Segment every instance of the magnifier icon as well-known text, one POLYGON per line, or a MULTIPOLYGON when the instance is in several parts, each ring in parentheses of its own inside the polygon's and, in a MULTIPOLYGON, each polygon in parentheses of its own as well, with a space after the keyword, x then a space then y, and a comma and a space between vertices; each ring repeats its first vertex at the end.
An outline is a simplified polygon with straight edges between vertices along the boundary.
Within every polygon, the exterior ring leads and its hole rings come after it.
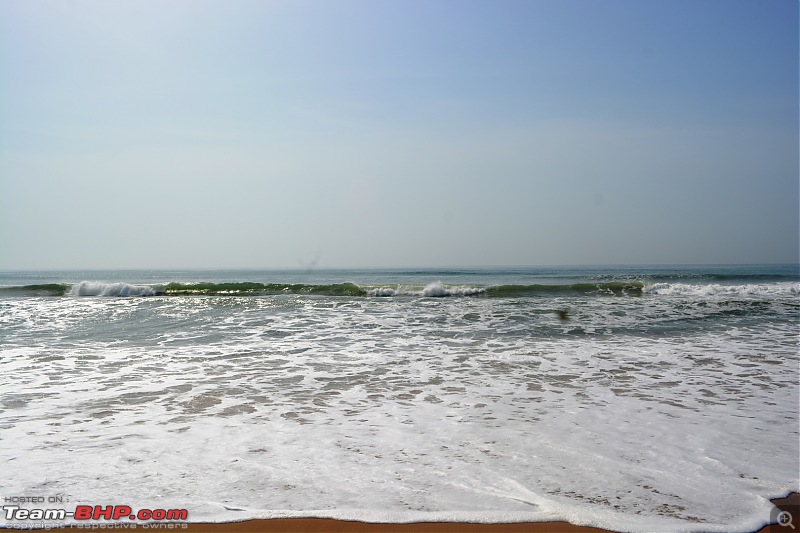
POLYGON ((792 523, 793 519, 791 513, 785 511, 781 511, 777 516, 777 522, 780 526, 785 527, 791 527, 794 531, 795 527, 792 523))

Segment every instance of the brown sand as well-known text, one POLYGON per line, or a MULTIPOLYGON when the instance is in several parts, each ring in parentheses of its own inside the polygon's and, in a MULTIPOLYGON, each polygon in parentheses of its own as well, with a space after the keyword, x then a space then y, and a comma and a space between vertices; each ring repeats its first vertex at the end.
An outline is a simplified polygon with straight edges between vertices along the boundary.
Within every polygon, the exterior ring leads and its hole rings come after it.
POLYGON ((603 529, 575 526, 565 522, 551 522, 499 524, 438 523, 380 524, 322 519, 279 519, 275 520, 257 520, 245 522, 225 524, 189 524, 187 531, 191 533, 355 533, 542 533, 546 532, 559 533, 609 533, 603 529))
MULTIPOLYGON (((190 533, 423 533, 607 533, 607 530, 589 527, 577 526, 564 522, 550 522, 495 524, 450 523, 444 522, 401 524, 384 524, 309 518, 307 519, 284 519, 256 520, 228 523, 190 523, 185 529, 183 524, 170 524, 164 523, 153 531, 186 531, 190 533)), ((793 514, 795 528, 800 527, 800 494, 793 493, 786 498, 771 500, 779 509, 793 514)), ((795 531, 788 527, 774 524, 763 527, 757 533, 787 533, 795 531)), ((70 528, 50 530, 74 533, 70 528)))

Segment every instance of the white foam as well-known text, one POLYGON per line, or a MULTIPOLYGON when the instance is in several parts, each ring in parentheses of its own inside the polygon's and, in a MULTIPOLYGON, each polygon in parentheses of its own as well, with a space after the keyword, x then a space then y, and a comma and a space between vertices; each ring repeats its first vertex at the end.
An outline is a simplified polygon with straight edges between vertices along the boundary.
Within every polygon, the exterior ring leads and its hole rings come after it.
POLYGON ((425 297, 436 297, 459 296, 470 296, 480 294, 486 291, 484 288, 467 287, 457 286, 445 286, 440 282, 436 282, 428 285, 422 290, 421 295, 425 297))
POLYGON ((800 284, 791 282, 781 283, 728 285, 722 284, 696 284, 674 283, 657 283, 645 286, 644 291, 647 294, 688 297, 714 297, 718 296, 745 297, 796 296, 800 295, 800 284))
MULTIPOLYGON (((796 306, 776 305, 762 321, 683 305, 683 296, 656 298, 559 298, 446 298, 147 298, 127 299, 29 298, 0 300, 0 388, 6 392, 0 458, 8 470, 7 493, 28 496, 65 495, 78 504, 122 503, 141 508, 188 508, 191 522, 313 516, 385 522, 440 520, 491 522, 563 520, 621 531, 754 531, 770 519, 770 498, 798 488, 796 306), (659 329, 665 319, 681 325, 686 315, 693 319, 677 333, 659 329), (570 321, 563 323, 551 312, 556 308, 570 308, 570 321), (711 327, 688 328, 695 322, 711 327)), ((439 294, 453 288, 431 284, 439 294)))
POLYGON ((367 294, 370 296, 383 297, 389 297, 396 296, 401 293, 400 289, 395 289, 387 287, 380 287, 369 290, 367 294))
POLYGON ((421 289, 398 286, 394 288, 388 287, 378 287, 367 291, 368 296, 381 297, 407 296, 428 297, 434 297, 432 298, 455 296, 472 296, 484 293, 486 289, 481 287, 455 286, 445 285, 440 282, 433 282, 421 289))
POLYGON ((88 281, 83 281, 72 286, 69 292, 69 296, 97 296, 108 297, 119 296, 123 297, 138 296, 151 296, 157 293, 152 287, 147 286, 133 285, 121 282, 113 283, 108 283, 88 281))

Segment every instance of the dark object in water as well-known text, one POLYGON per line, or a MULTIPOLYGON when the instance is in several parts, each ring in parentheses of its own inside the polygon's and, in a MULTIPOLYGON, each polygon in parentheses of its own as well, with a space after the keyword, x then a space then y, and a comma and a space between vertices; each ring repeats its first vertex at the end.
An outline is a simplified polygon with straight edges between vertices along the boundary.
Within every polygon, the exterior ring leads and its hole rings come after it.
POLYGON ((556 313, 560 320, 560 321, 565 322, 569 321, 570 317, 568 311, 566 310, 557 310, 556 313))

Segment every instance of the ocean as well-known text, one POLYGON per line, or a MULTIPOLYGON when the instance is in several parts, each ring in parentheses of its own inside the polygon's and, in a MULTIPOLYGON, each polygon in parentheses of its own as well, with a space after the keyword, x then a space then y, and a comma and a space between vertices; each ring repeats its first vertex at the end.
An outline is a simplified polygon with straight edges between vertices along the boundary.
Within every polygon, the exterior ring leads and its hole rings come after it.
MULTIPOLYGON (((770 521, 771 499, 800 489, 799 377, 800 275, 797 264, 760 266, 706 266, 461 269, 0 272, 0 463, 0 495, 6 507, 74 509, 78 506, 129 506, 135 509, 186 509, 188 522, 222 522, 275 517, 324 517, 382 522, 446 521, 501 522, 562 520, 621 531, 752 531, 770 521)), ((6 510, 0 525, 15 527, 32 523, 27 519, 6 510)))

